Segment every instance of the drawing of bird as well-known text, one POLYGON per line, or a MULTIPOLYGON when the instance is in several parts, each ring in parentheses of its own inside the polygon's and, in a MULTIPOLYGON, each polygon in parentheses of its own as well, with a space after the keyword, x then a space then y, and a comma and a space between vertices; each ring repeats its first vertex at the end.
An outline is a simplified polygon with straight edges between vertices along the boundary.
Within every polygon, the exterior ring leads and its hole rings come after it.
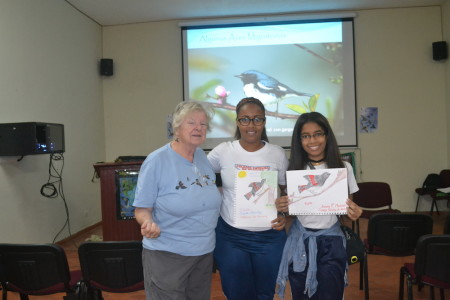
POLYGON ((299 92, 280 82, 276 79, 270 76, 259 71, 253 70, 248 70, 238 75, 234 76, 240 78, 243 83, 243 89, 246 97, 254 97, 260 100, 264 104, 268 105, 277 103, 276 111, 278 111, 278 104, 283 98, 291 96, 302 96, 311 97, 314 95, 309 93, 299 92))
POLYGON ((176 186, 176 188, 177 190, 181 188, 182 189, 186 189, 187 188, 183 183, 182 181, 179 181, 178 186, 176 186))
POLYGON ((300 194, 303 192, 307 191, 314 195, 319 191, 326 181, 330 175, 330 173, 326 172, 322 173, 324 174, 316 175, 308 175, 302 176, 309 182, 305 185, 299 185, 298 188, 300 194))
POLYGON ((209 181, 210 179, 209 175, 203 175, 203 181, 206 185, 210 185, 208 183, 208 179, 209 181))
POLYGON ((267 179, 263 179, 259 182, 253 182, 249 184, 249 187, 251 187, 251 191, 245 194, 244 197, 248 200, 253 196, 257 195, 256 194, 261 188, 264 184, 266 180, 267 179))
POLYGON ((201 187, 203 187, 203 185, 201 184, 199 179, 198 178, 193 182, 192 181, 191 185, 196 184, 201 187))

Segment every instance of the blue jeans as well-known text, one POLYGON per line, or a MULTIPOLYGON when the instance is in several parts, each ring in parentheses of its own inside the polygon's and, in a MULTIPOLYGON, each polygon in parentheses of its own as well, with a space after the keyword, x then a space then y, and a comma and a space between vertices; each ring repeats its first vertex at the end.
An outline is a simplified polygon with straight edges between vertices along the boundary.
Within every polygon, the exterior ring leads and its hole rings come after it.
MULTIPOLYGON (((338 236, 317 236, 317 278, 318 284, 316 293, 310 298, 304 292, 308 264, 303 272, 294 272, 293 270, 292 263, 289 267, 289 278, 292 294, 292 299, 299 300, 331 300, 342 299, 343 297, 345 283, 346 259, 346 251, 342 242, 342 237, 338 236)), ((305 243, 307 254, 308 252, 308 239, 305 243)))
POLYGON ((220 217, 218 223, 216 230, 216 247, 214 253, 214 257, 219 270, 223 290, 228 300, 273 300, 274 296, 277 275, 282 253, 286 239, 286 234, 284 230, 280 231, 272 230, 254 232, 235 228, 229 225, 220 217))

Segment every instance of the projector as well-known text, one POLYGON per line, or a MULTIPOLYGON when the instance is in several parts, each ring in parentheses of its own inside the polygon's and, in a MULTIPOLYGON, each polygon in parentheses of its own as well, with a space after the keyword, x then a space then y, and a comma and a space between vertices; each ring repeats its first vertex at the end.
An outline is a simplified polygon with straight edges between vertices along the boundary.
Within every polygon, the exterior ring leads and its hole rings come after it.
POLYGON ((4 123, 0 124, 0 156, 19 156, 39 154, 62 153, 65 151, 64 131, 64 125, 62 124, 35 122, 22 122, 18 123, 4 123))

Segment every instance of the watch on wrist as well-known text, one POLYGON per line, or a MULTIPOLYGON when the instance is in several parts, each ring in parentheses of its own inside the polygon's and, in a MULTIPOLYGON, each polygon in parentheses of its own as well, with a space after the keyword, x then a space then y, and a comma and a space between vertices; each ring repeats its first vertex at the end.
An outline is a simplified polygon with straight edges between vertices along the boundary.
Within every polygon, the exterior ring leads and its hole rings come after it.
POLYGON ((290 214, 286 212, 282 212, 278 211, 277 214, 278 216, 282 216, 285 217, 289 215, 290 214))

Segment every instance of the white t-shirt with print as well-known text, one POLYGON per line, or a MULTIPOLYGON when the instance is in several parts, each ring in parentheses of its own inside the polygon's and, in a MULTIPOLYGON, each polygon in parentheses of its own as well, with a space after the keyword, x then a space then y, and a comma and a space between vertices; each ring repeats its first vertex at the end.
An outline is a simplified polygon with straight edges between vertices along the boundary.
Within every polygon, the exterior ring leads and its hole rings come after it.
POLYGON ((228 142, 224 142, 214 148, 208 155, 208 159, 212 166, 215 173, 221 173, 222 183, 223 200, 220 213, 221 217, 230 225, 237 228, 253 231, 260 231, 272 229, 271 227, 263 228, 246 228, 235 226, 235 220, 234 210, 235 202, 235 175, 237 170, 257 170, 278 171, 278 185, 286 185, 286 172, 288 165, 288 161, 284 149, 277 145, 271 144, 266 142, 262 148, 254 152, 248 152, 241 146, 238 140, 228 142))

